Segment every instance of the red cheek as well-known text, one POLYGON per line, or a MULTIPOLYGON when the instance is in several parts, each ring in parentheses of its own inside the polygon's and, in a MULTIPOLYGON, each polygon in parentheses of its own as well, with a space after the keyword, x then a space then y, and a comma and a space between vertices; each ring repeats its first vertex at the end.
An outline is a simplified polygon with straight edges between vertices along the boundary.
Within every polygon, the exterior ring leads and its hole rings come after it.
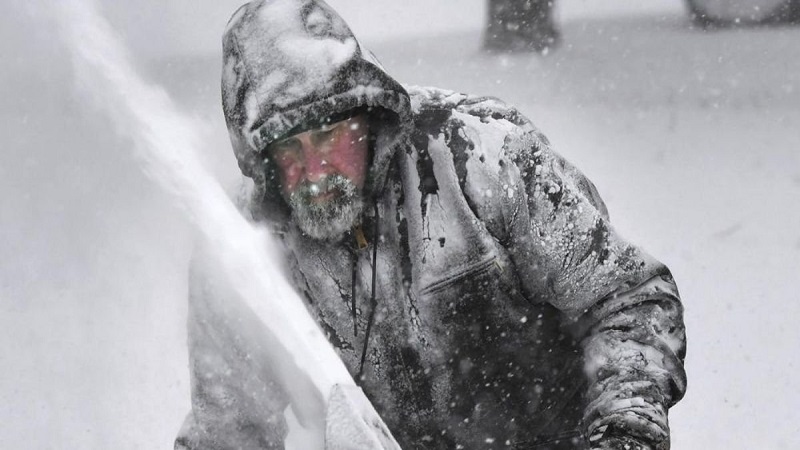
POLYGON ((292 163, 279 166, 280 175, 279 175, 284 193, 288 194, 293 192, 301 181, 302 173, 301 165, 297 163, 292 163))
POLYGON ((344 139, 341 139, 334 145, 329 153, 328 158, 329 162, 337 171, 351 180, 360 187, 363 183, 366 160, 367 146, 365 141, 359 142, 357 137, 351 134, 344 139))

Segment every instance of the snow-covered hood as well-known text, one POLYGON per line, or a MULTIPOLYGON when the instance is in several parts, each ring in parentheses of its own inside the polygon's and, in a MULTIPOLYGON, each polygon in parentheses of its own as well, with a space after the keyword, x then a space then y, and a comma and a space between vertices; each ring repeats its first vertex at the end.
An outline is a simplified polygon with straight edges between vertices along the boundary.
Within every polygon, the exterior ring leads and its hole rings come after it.
POLYGON ((263 196, 264 208, 270 211, 276 202, 281 202, 274 170, 263 151, 269 143, 332 115, 363 106, 377 107, 390 113, 377 124, 370 124, 376 140, 369 173, 367 189, 373 191, 382 186, 392 156, 404 138, 411 115, 409 97, 401 85, 387 75, 371 53, 363 49, 346 24, 327 4, 320 0, 262 0, 248 3, 235 12, 228 24, 223 37, 222 99, 224 112, 233 148, 243 174, 254 179, 263 196))

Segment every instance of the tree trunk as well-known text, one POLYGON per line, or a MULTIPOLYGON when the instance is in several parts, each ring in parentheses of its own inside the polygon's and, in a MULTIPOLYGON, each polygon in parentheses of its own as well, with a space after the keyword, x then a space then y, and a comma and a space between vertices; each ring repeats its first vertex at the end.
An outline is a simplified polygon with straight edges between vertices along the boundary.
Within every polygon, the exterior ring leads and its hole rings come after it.
POLYGON ((559 33, 554 24, 552 14, 554 0, 488 0, 488 21, 485 33, 483 46, 485 50, 492 52, 516 52, 523 51, 546 52, 557 44, 559 40, 559 33))

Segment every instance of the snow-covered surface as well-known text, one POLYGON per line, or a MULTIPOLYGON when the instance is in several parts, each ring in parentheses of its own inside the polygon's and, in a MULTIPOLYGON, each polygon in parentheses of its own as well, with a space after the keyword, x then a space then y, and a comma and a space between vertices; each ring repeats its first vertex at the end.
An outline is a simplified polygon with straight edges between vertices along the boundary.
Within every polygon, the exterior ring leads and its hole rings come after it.
MULTIPOLYGON (((383 63, 400 81, 494 95, 516 104, 544 130, 558 150, 585 171, 603 193, 616 228, 672 267, 687 309, 689 390, 685 399, 671 411, 674 449, 791 449, 800 447, 800 397, 796 380, 800 310, 795 288, 800 262, 800 27, 704 33, 689 27, 682 5, 675 1, 564 0, 560 7, 564 47, 544 58, 529 55, 485 57, 478 52, 484 2, 477 0, 382 2, 362 0, 330 0, 383 63)), ((0 448, 168 448, 189 406, 187 357, 185 344, 186 271, 194 230, 170 197, 141 172, 130 144, 74 85, 67 52, 45 15, 19 0, 0 5, 0 44, 4 57, 0 65, 0 133, 4 149, 0 154, 0 365, 4 372, 0 380, 0 448)), ((137 8, 105 4, 152 80, 163 82, 183 107, 206 125, 202 149, 215 174, 230 184, 236 169, 219 108, 219 37, 238 2, 139 2, 137 8)))

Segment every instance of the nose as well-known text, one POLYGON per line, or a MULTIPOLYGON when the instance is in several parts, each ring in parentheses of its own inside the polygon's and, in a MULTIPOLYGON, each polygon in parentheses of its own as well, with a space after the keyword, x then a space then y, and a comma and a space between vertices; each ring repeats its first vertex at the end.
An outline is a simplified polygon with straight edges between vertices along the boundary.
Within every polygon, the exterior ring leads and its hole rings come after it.
POLYGON ((306 179, 311 182, 317 182, 321 179, 329 175, 330 167, 326 158, 309 140, 302 140, 303 164, 303 171, 306 179))

